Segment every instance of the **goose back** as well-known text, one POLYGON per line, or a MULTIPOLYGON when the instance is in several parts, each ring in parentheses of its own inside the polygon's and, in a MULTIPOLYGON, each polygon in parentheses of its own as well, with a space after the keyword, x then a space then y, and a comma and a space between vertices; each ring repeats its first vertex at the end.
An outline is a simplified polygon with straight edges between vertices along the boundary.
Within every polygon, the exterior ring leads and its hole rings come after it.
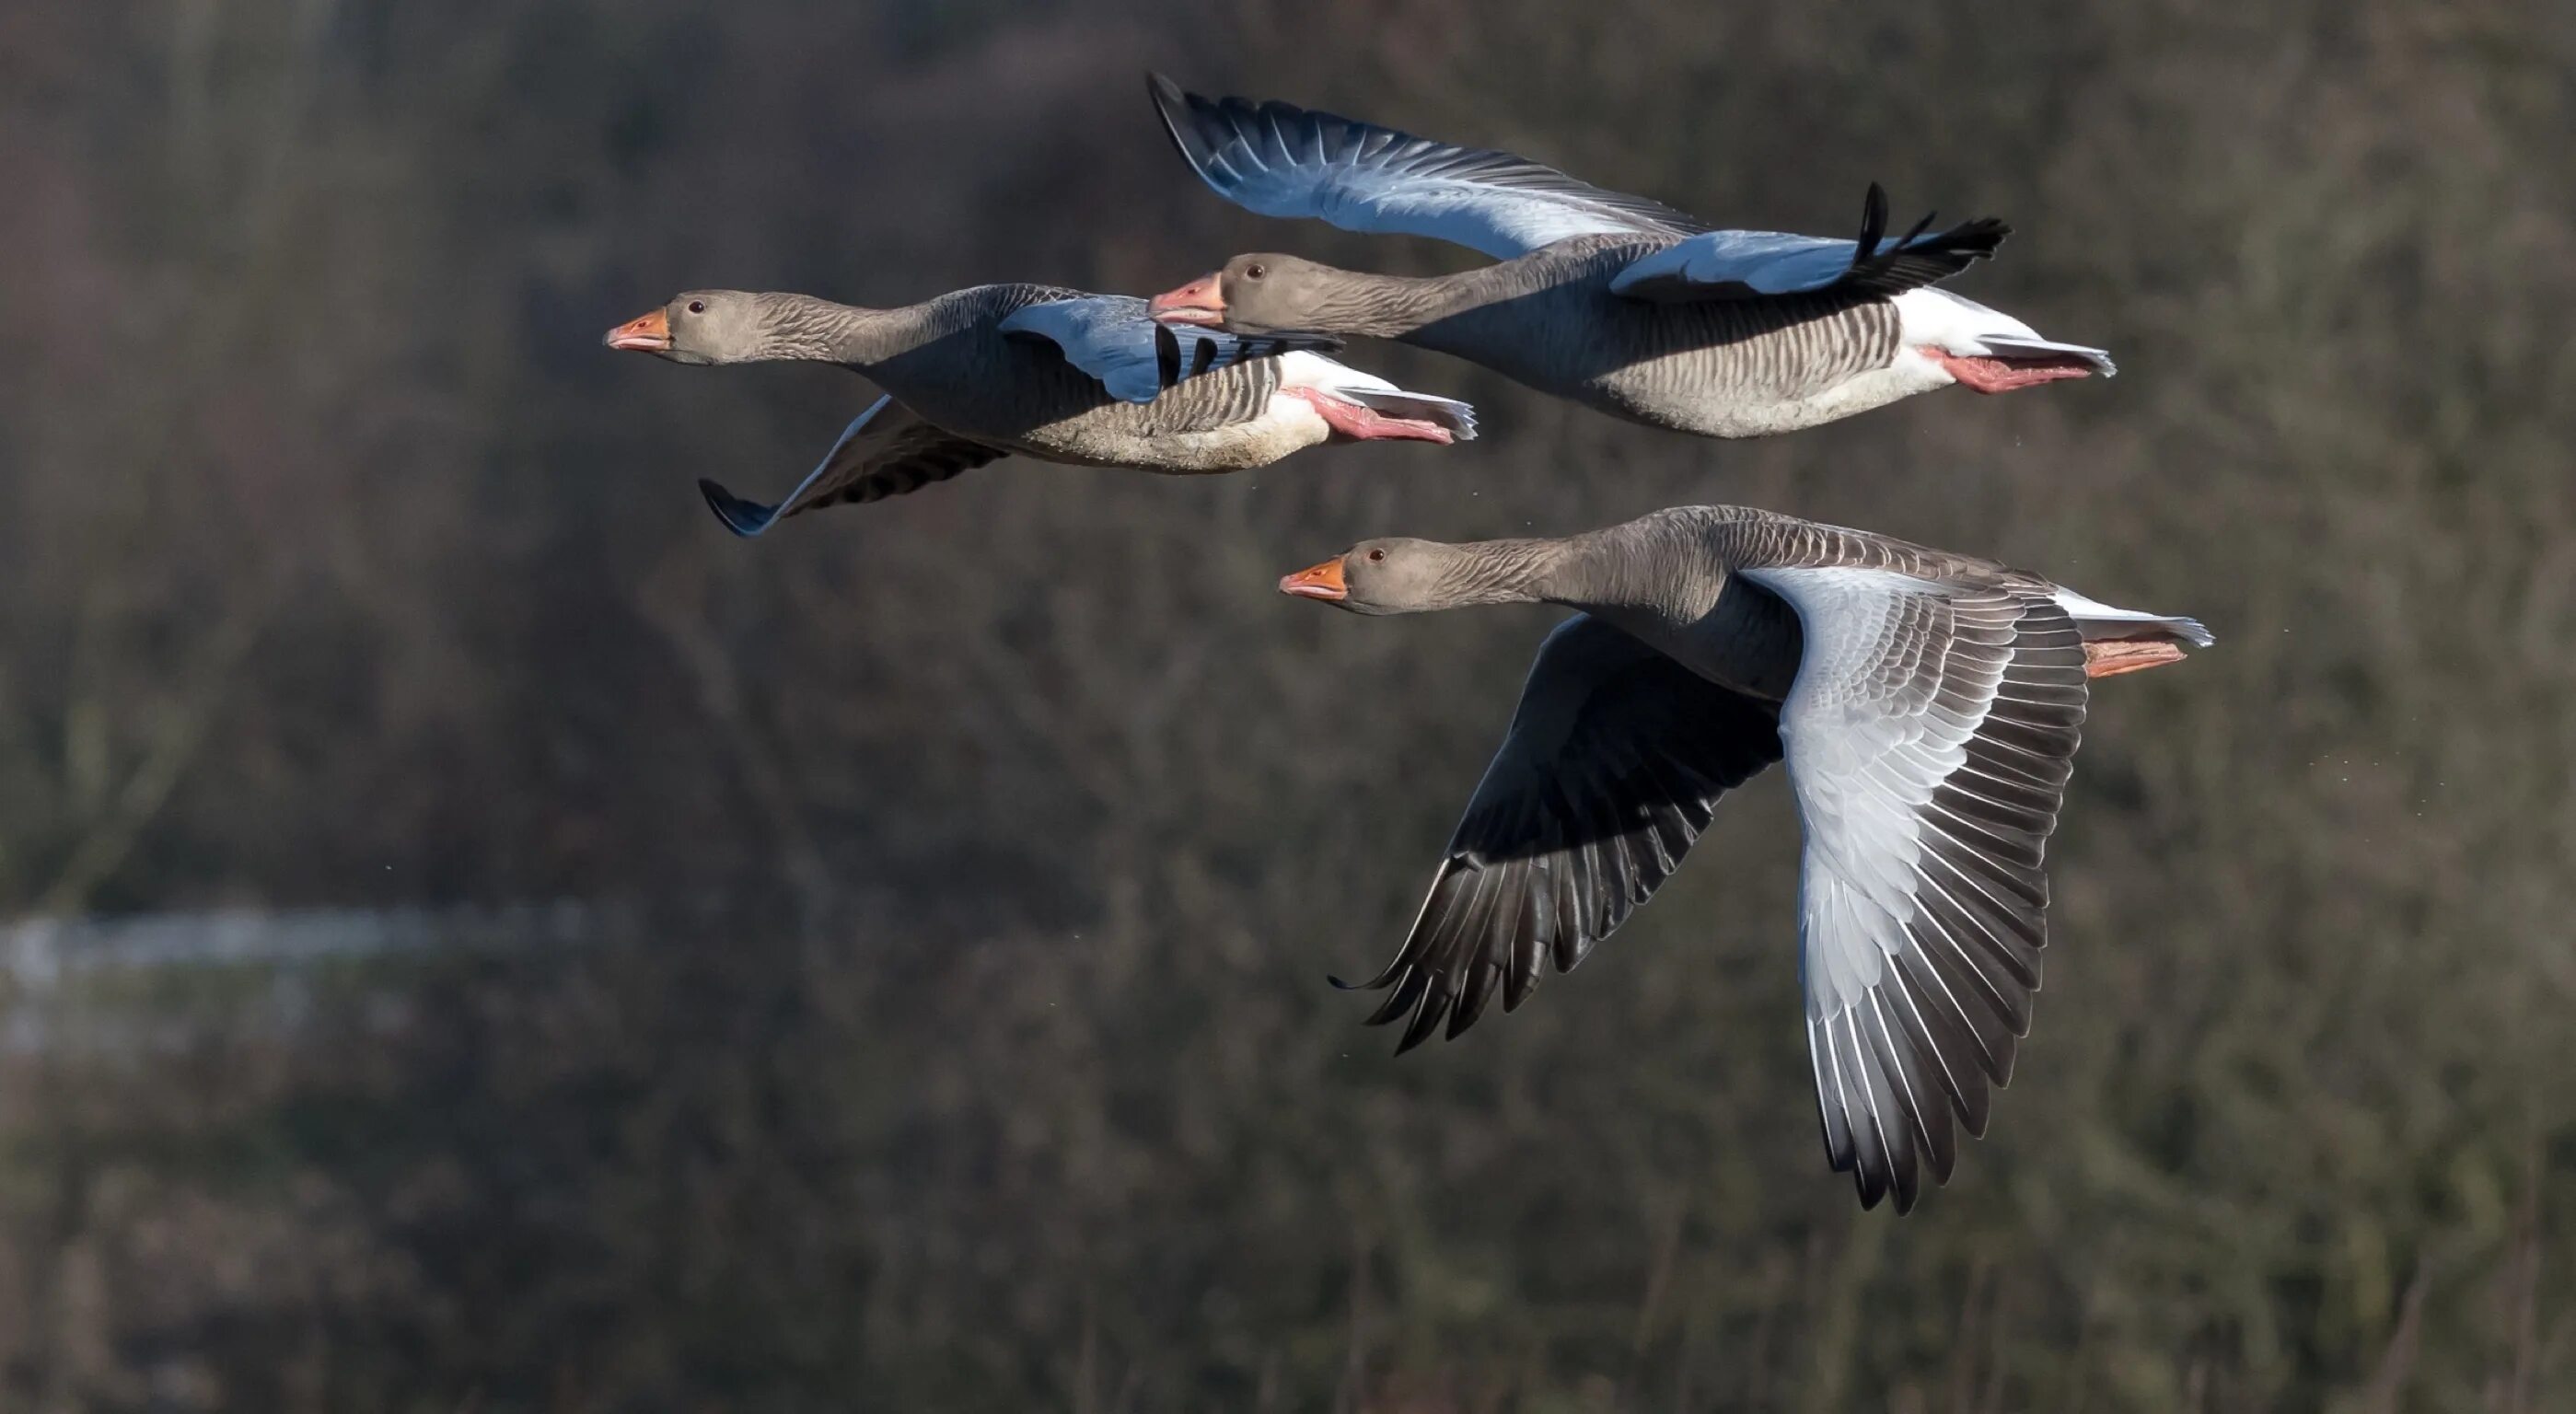
POLYGON ((1040 284, 996 284, 955 291, 902 311, 912 336, 900 348, 864 371, 886 391, 930 422, 966 437, 1054 461, 1183 472, 1226 471, 1262 465, 1328 437, 1330 429, 1301 402, 1272 415, 1283 377, 1278 359, 1258 358, 1214 369, 1183 381, 1146 404, 1121 401, 1044 340, 1012 337, 998 328, 1009 315, 1030 305, 1083 297, 1082 291, 1040 284))
POLYGON ((1647 425, 1717 437, 1757 436, 1815 425, 1934 388, 1947 380, 1929 365, 1916 370, 1900 359, 1900 314, 1885 297, 1835 290, 1761 298, 1658 303, 1615 296, 1609 287, 1619 271, 1670 242, 1596 235, 1565 241, 1518 259, 1448 277, 1445 307, 1404 337, 1405 341, 1479 362, 1522 383, 1647 425))
POLYGON ((1556 543, 1563 558, 1553 575, 1559 594, 1677 660, 1705 679, 1766 701, 1787 697, 1806 643, 1797 614, 1784 599, 1746 574, 1750 571, 1821 569, 1880 572, 1933 585, 2002 591, 2045 598, 2063 592, 2045 578, 1989 560, 1749 507, 1696 506, 1671 508, 1556 543))
MULTIPOLYGON (((1735 520, 1739 507, 1678 507, 1553 543, 1559 562, 1550 570, 1551 597, 1585 605, 1586 611, 1651 646, 1705 680, 1759 700, 1775 703, 1786 697, 1799 665, 1803 642, 1798 617, 1786 602, 1736 573, 1740 554, 1762 552, 1758 541, 1779 534, 1760 519, 1735 520)), ((1748 518, 1767 514, 1743 510, 1748 518)))

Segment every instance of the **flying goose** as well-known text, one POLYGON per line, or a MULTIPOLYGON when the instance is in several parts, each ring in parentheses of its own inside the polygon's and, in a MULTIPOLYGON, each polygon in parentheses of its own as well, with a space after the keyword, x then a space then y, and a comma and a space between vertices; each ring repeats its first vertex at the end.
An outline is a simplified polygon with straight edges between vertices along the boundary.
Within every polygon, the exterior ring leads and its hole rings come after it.
POLYGON ((1407 1022, 1398 1055, 1444 1028, 1455 1039, 1499 992, 1506 1012, 1525 1001, 1547 960, 1566 972, 1653 894, 1711 818, 1721 796, 1784 755, 1803 832, 1799 932, 1809 1042, 1829 1164, 1854 1176, 1864 1208, 1892 1192, 1900 1214, 1953 1171, 1955 1122, 1982 1136, 1990 1086, 2005 1085, 2039 985, 2047 889, 2042 850, 2058 819, 2092 679, 2174 662, 2212 638, 2197 621, 2114 608, 2022 571, 1881 536, 1742 507, 1677 507, 1573 538, 1454 543, 1377 539, 1280 581, 1281 591, 1370 615, 1542 600, 1579 609, 1541 645, 1503 744, 1474 792, 1412 928, 1392 963, 1362 986, 1392 991, 1369 1023, 1407 1022))
POLYGON ((847 426, 820 464, 779 504, 765 505, 739 498, 711 479, 698 483, 713 510, 737 535, 758 536, 778 519, 818 508, 902 495, 1013 453, 1060 463, 1126 466, 1178 475, 1258 468, 1326 440, 1419 440, 1443 444, 1474 437, 1473 410, 1463 402, 1409 392, 1318 353, 1339 341, 1311 335, 1245 337, 1155 324, 1141 299, 1022 283, 973 287, 898 309, 861 309, 799 294, 692 291, 607 333, 605 344, 692 365, 797 359, 842 364, 877 382, 885 395, 847 426))
POLYGON ((1279 103, 1190 95, 1156 74, 1148 85, 1168 133, 1194 171, 1220 195, 1261 215, 1320 218, 1346 230, 1421 235, 1469 246, 1501 262, 1457 274, 1410 279, 1344 270, 1281 254, 1246 254, 1151 301, 1163 322, 1254 332, 1292 328, 1399 340, 1479 362, 1531 387, 1648 425, 1716 437, 1752 437, 1812 427, 1956 382, 1988 394, 2115 370, 2105 351, 2047 340, 2013 317, 1929 287, 1994 252, 2009 228, 1991 217, 1932 232, 1929 218, 1889 240, 1885 193, 1870 187, 1858 241, 1714 228, 1647 198, 1604 190, 1513 154, 1446 145, 1384 127, 1279 103))

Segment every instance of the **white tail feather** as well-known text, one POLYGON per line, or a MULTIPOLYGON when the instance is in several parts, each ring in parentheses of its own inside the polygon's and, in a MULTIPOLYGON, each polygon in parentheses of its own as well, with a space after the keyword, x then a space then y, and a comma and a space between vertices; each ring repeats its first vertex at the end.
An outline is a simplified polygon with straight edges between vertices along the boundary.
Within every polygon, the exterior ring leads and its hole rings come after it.
POLYGON ((2081 360, 2106 377, 2117 372, 2106 350, 2046 339, 2018 319, 1943 290, 1925 288, 1907 291, 1891 298, 1900 313, 1900 341, 1907 347, 1933 346, 1959 356, 2019 358, 2073 357, 2081 360))
POLYGON ((1433 423, 1447 429, 1457 441, 1472 440, 1477 436, 1473 406, 1462 401, 1403 391, 1384 393, 1366 390, 1347 394, 1351 401, 1385 415, 1433 423))
POLYGON ((2052 356, 2066 356, 2082 360, 2104 377, 2115 376, 2117 370, 2107 351, 2097 348, 2041 339, 2021 339, 1990 335, 1981 340, 1992 355, 2010 358, 2044 358, 2052 356))
POLYGON ((1315 352, 1300 350, 1278 355, 1284 386, 1312 388, 1390 416, 1430 421, 1447 429, 1458 440, 1473 440, 1477 431, 1472 405, 1462 401, 1404 390, 1386 379, 1352 368, 1315 352))
POLYGON ((2070 615, 2085 639, 2136 637, 2143 630, 2160 630, 2201 648, 2212 645, 2215 637, 2195 619, 2115 608, 2060 586, 2053 595, 2054 601, 2070 615))

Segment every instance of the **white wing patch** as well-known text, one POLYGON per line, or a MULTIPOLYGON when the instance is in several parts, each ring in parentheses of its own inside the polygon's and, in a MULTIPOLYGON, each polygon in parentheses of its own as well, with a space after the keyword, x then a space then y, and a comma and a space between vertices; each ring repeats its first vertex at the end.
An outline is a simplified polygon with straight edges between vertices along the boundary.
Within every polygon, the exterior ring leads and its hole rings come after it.
POLYGON ((1833 1167, 1853 1171, 1865 1205, 1893 1191, 1901 1211, 1912 1206, 1926 1176, 1946 1180, 1954 1154, 1953 1110, 1978 1134, 1986 1116, 1986 1084, 2008 1080, 2014 1040, 2025 1031, 2044 933, 2043 845, 2054 824, 2084 710, 2083 652, 2074 623, 2046 592, 2021 584, 1945 584, 1878 569, 1819 567, 1739 571, 1793 606, 1805 632, 1805 653, 1779 726, 1804 836, 1800 881, 1801 958, 1822 1117, 1833 1167))
POLYGON ((1929 230, 1929 215, 1908 233, 1887 237, 1888 204, 1884 190, 1875 184, 1868 189, 1858 239, 1836 239, 1769 232, 1722 230, 1693 235, 1634 260, 1612 278, 1611 293, 1635 299, 1666 302, 1771 297, 1836 289, 1859 295, 1890 296, 1938 282, 1993 254, 2010 231, 2001 221, 1982 217, 1939 231, 1929 230))
POLYGON ((1640 293, 1644 287, 1666 282, 1703 288, 1733 286, 1755 295, 1777 295, 1821 289, 1836 283, 1850 268, 1856 245, 1850 240, 1768 232, 1724 230, 1709 232, 1683 240, 1632 262, 1611 280, 1611 293, 1625 295, 1640 293))
POLYGON ((1390 128, 1275 102, 1203 98, 1156 77, 1149 86, 1167 130, 1194 171, 1219 195, 1261 215, 1319 219, 1353 232, 1410 234, 1448 240, 1506 260, 1574 236, 1600 234, 1682 235, 1706 229, 1704 222, 1648 199, 1599 188, 1514 154, 1438 143, 1390 128))

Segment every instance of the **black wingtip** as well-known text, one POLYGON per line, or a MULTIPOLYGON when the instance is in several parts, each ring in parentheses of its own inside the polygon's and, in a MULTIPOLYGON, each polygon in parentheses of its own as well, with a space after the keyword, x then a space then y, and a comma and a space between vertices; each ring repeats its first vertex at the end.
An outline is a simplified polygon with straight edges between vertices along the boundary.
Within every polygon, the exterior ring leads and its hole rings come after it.
POLYGON ((1895 249, 1904 249, 1929 230, 1938 212, 1927 212, 1909 231, 1906 235, 1895 243, 1895 249))
POLYGON ((1205 177, 1204 163, 1206 144, 1191 131, 1187 117, 1196 99, 1166 76, 1150 70, 1147 75, 1147 89, 1159 119, 1173 146, 1195 173, 1205 177))
POLYGON ((1865 195, 1863 218, 1852 256, 1851 269, 1857 271, 1876 257, 1886 228, 1889 207, 1884 187, 1872 180, 1865 195))
POLYGON ((1976 258, 1992 258, 2002 243, 2013 234, 2013 228, 2000 218, 1982 217, 1967 222, 1949 232, 1950 239, 1964 249, 1969 249, 1976 258))
POLYGON ((1401 952, 1382 971, 1367 981, 1352 983, 1328 973, 1328 979, 1338 988, 1345 990, 1383 990, 1395 984, 1409 969, 1410 952, 1401 952))
POLYGON ((1400 1056, 1417 1047, 1439 1033, 1442 1024, 1457 1003, 1457 994, 1444 989, 1427 989, 1413 1013, 1411 1021, 1394 1054, 1400 1056))
POLYGON ((1887 203, 1881 186, 1871 183, 1862 231, 1843 279, 1854 288, 1887 295, 1938 283, 1978 260, 1991 258, 2011 229, 1996 217, 1977 218, 1943 230, 1931 230, 1938 213, 1928 213, 1900 238, 1886 240, 1887 203))
POLYGON ((1379 1006, 1361 1021, 1364 1026, 1375 1027, 1388 1025, 1412 1015, 1422 993, 1409 987, 1394 990, 1379 1006))
POLYGON ((700 478, 697 485, 710 508, 734 535, 745 538, 757 537, 776 519, 777 509, 736 496, 711 479, 700 478))

